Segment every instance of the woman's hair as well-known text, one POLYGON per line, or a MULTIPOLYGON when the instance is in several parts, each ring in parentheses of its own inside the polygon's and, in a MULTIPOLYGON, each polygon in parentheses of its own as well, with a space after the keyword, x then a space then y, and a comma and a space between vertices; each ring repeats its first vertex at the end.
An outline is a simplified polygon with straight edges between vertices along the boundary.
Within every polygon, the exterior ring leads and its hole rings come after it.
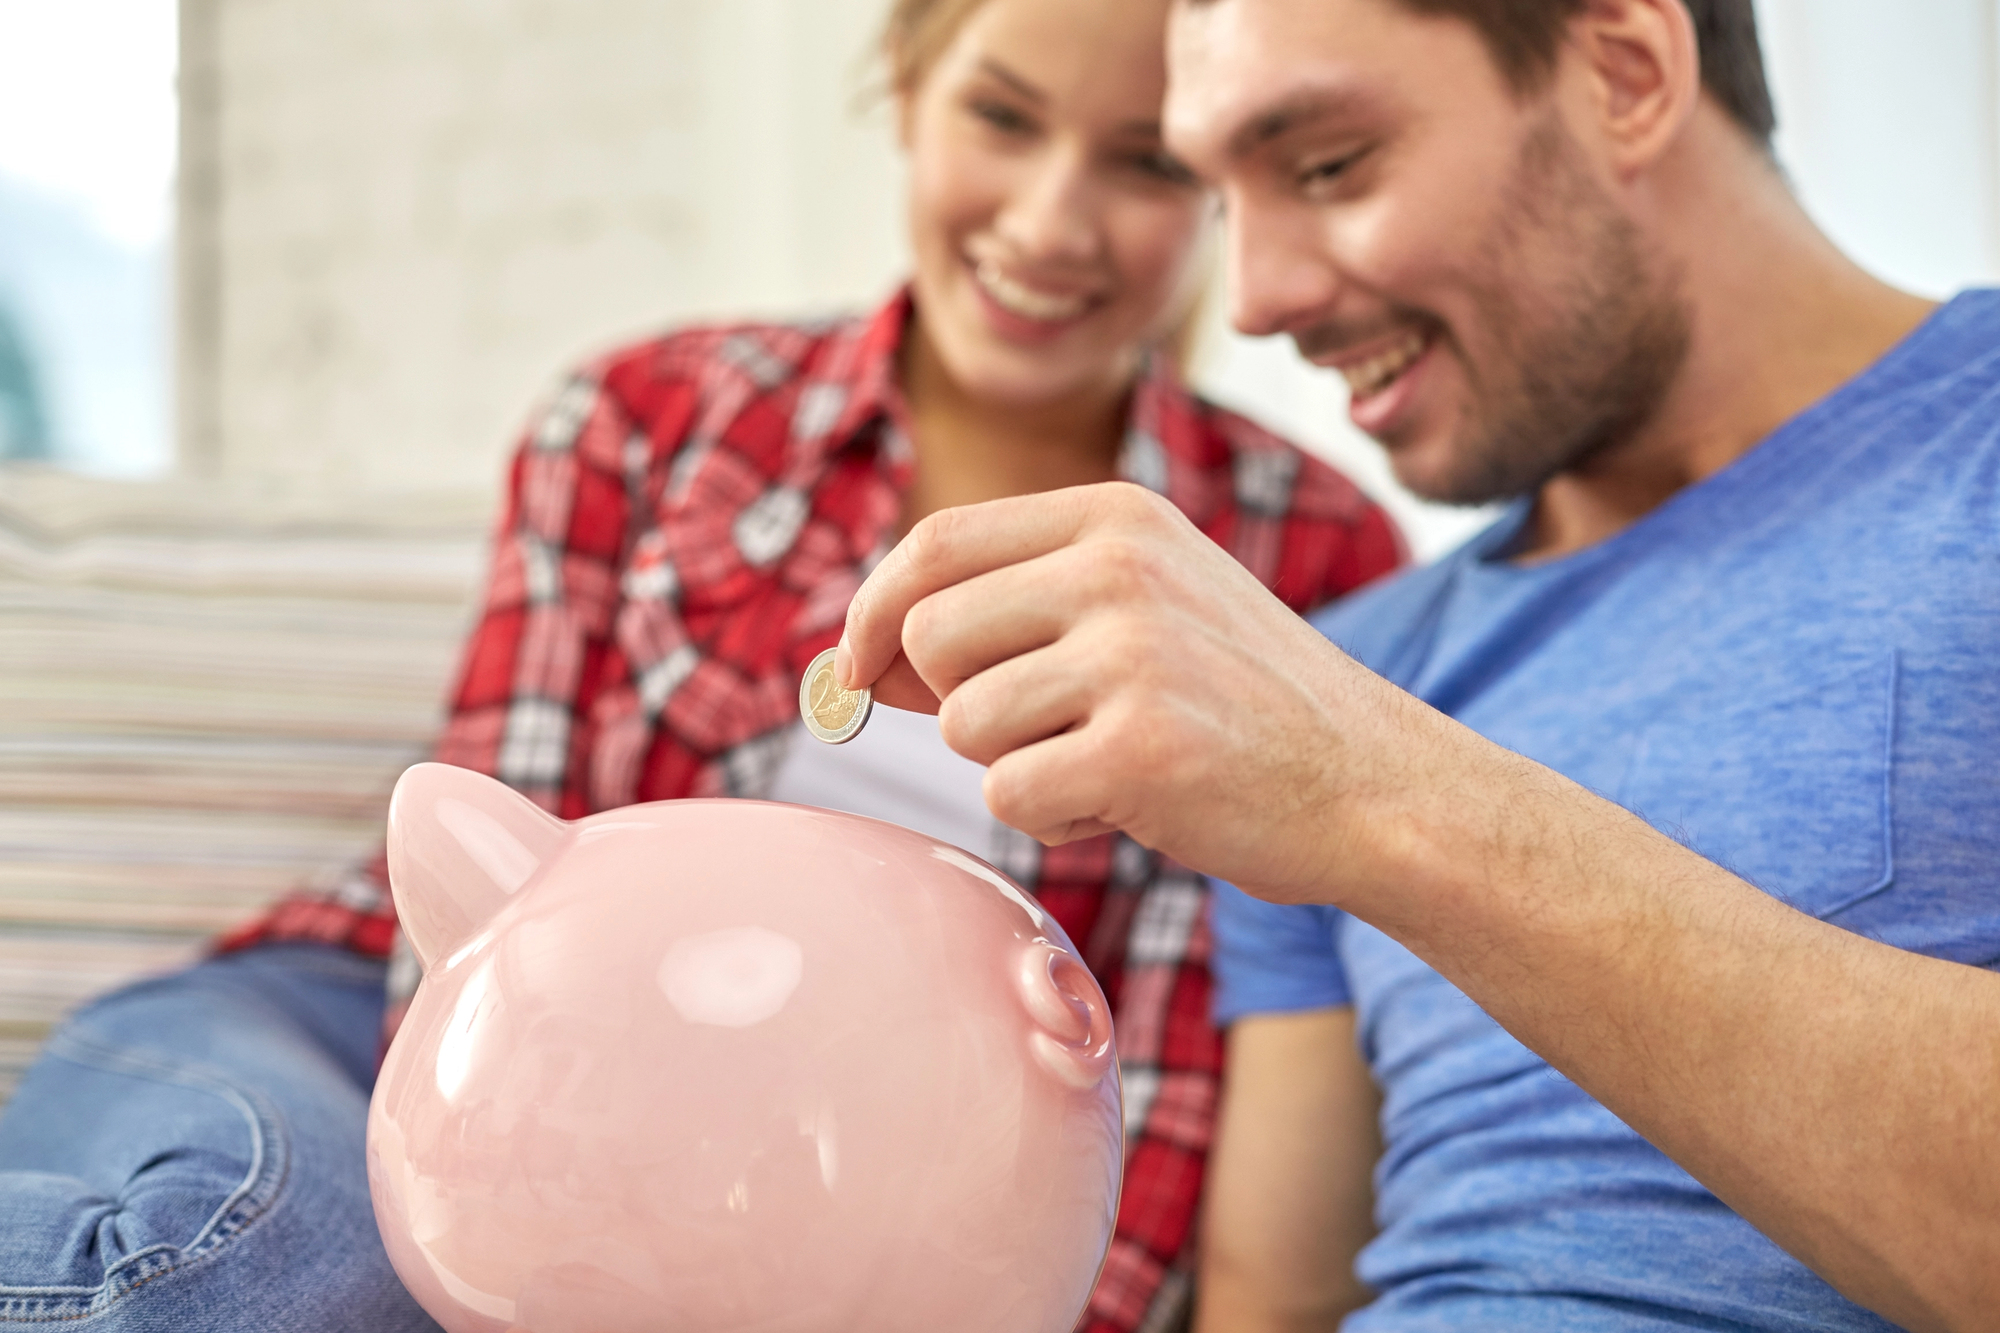
MULTIPOLYGON (((887 72, 886 86, 878 86, 878 92, 900 97, 912 94, 957 37, 966 22, 986 0, 893 0, 879 43, 879 51, 887 72)), ((1200 330, 1206 297, 1198 296, 1156 348, 1183 369, 1199 354, 1200 330)))
POLYGON ((888 91, 900 95, 912 92, 956 37, 966 21, 985 0, 895 0, 882 33, 880 48, 888 70, 888 91))

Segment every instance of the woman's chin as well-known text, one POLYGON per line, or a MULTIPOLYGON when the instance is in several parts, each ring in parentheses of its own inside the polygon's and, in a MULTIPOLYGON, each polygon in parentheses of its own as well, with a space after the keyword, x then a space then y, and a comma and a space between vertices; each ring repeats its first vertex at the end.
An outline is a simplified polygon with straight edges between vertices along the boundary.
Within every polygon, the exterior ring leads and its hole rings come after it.
POLYGON ((1097 392, 1117 377, 1109 366, 1095 374, 1072 359, 1052 357, 1027 358, 988 353, 968 358, 969 364, 952 370, 959 389, 969 397, 992 407, 1012 411, 1028 411, 1056 407, 1097 392))
POLYGON ((980 402, 1010 411, 1029 411, 1074 402, 1079 396, 1101 394, 1110 386, 1122 386, 1138 362, 1136 347, 1123 345, 1105 325, 1102 309, 1085 318, 1036 329, 1034 337, 1023 337, 1013 321, 997 321, 975 293, 956 293, 923 316, 925 334, 941 365, 959 391, 980 402))
POLYGON ((948 369, 963 392, 983 402, 1015 410, 1055 406, 1085 395, 1096 394, 1129 378, 1138 357, 1122 347, 1107 352, 1096 339, 1066 338, 1044 344, 1027 346, 981 331, 959 341, 958 356, 948 356, 948 369))

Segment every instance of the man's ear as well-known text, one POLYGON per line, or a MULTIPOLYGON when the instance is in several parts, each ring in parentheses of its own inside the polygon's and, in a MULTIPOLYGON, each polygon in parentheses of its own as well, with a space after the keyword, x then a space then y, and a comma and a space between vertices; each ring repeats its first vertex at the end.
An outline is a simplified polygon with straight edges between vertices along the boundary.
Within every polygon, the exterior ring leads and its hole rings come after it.
POLYGON ((1699 104, 1703 87, 1697 32, 1684 0, 1589 0, 1571 23, 1567 41, 1569 57, 1579 62, 1589 83, 1598 133, 1620 175, 1643 171, 1662 156, 1682 132, 1699 104))

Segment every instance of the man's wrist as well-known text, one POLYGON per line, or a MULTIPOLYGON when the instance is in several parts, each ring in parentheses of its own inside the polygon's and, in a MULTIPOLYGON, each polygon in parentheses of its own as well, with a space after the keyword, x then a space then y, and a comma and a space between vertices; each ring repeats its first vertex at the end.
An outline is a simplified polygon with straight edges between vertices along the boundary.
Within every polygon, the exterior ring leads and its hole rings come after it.
POLYGON ((1578 859, 1630 834, 1630 816, 1546 768, 1502 747, 1396 690, 1397 698, 1388 710, 1395 736, 1371 748, 1386 759, 1371 776, 1348 781, 1337 800, 1344 808, 1323 823, 1318 875, 1303 898, 1351 912, 1424 954, 1469 931, 1491 939, 1513 930, 1524 913, 1543 915, 1564 892, 1561 883, 1590 875, 1578 859))

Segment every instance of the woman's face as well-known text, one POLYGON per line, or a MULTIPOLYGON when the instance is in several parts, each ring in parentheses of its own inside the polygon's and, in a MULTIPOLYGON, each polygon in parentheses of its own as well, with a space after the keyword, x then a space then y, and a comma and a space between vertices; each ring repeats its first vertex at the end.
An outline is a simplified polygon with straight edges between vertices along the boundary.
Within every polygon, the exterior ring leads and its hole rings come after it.
POLYGON ((1162 146, 1159 125, 1165 82, 1163 43, 1168 0, 986 0, 964 23, 955 39, 900 105, 910 169, 910 219, 916 264, 915 291, 922 329, 954 381, 973 397, 1016 406, 1036 406, 1124 387, 1144 345, 1163 336, 1182 315, 1197 280, 1194 261, 1208 209, 1206 196, 1162 146))

